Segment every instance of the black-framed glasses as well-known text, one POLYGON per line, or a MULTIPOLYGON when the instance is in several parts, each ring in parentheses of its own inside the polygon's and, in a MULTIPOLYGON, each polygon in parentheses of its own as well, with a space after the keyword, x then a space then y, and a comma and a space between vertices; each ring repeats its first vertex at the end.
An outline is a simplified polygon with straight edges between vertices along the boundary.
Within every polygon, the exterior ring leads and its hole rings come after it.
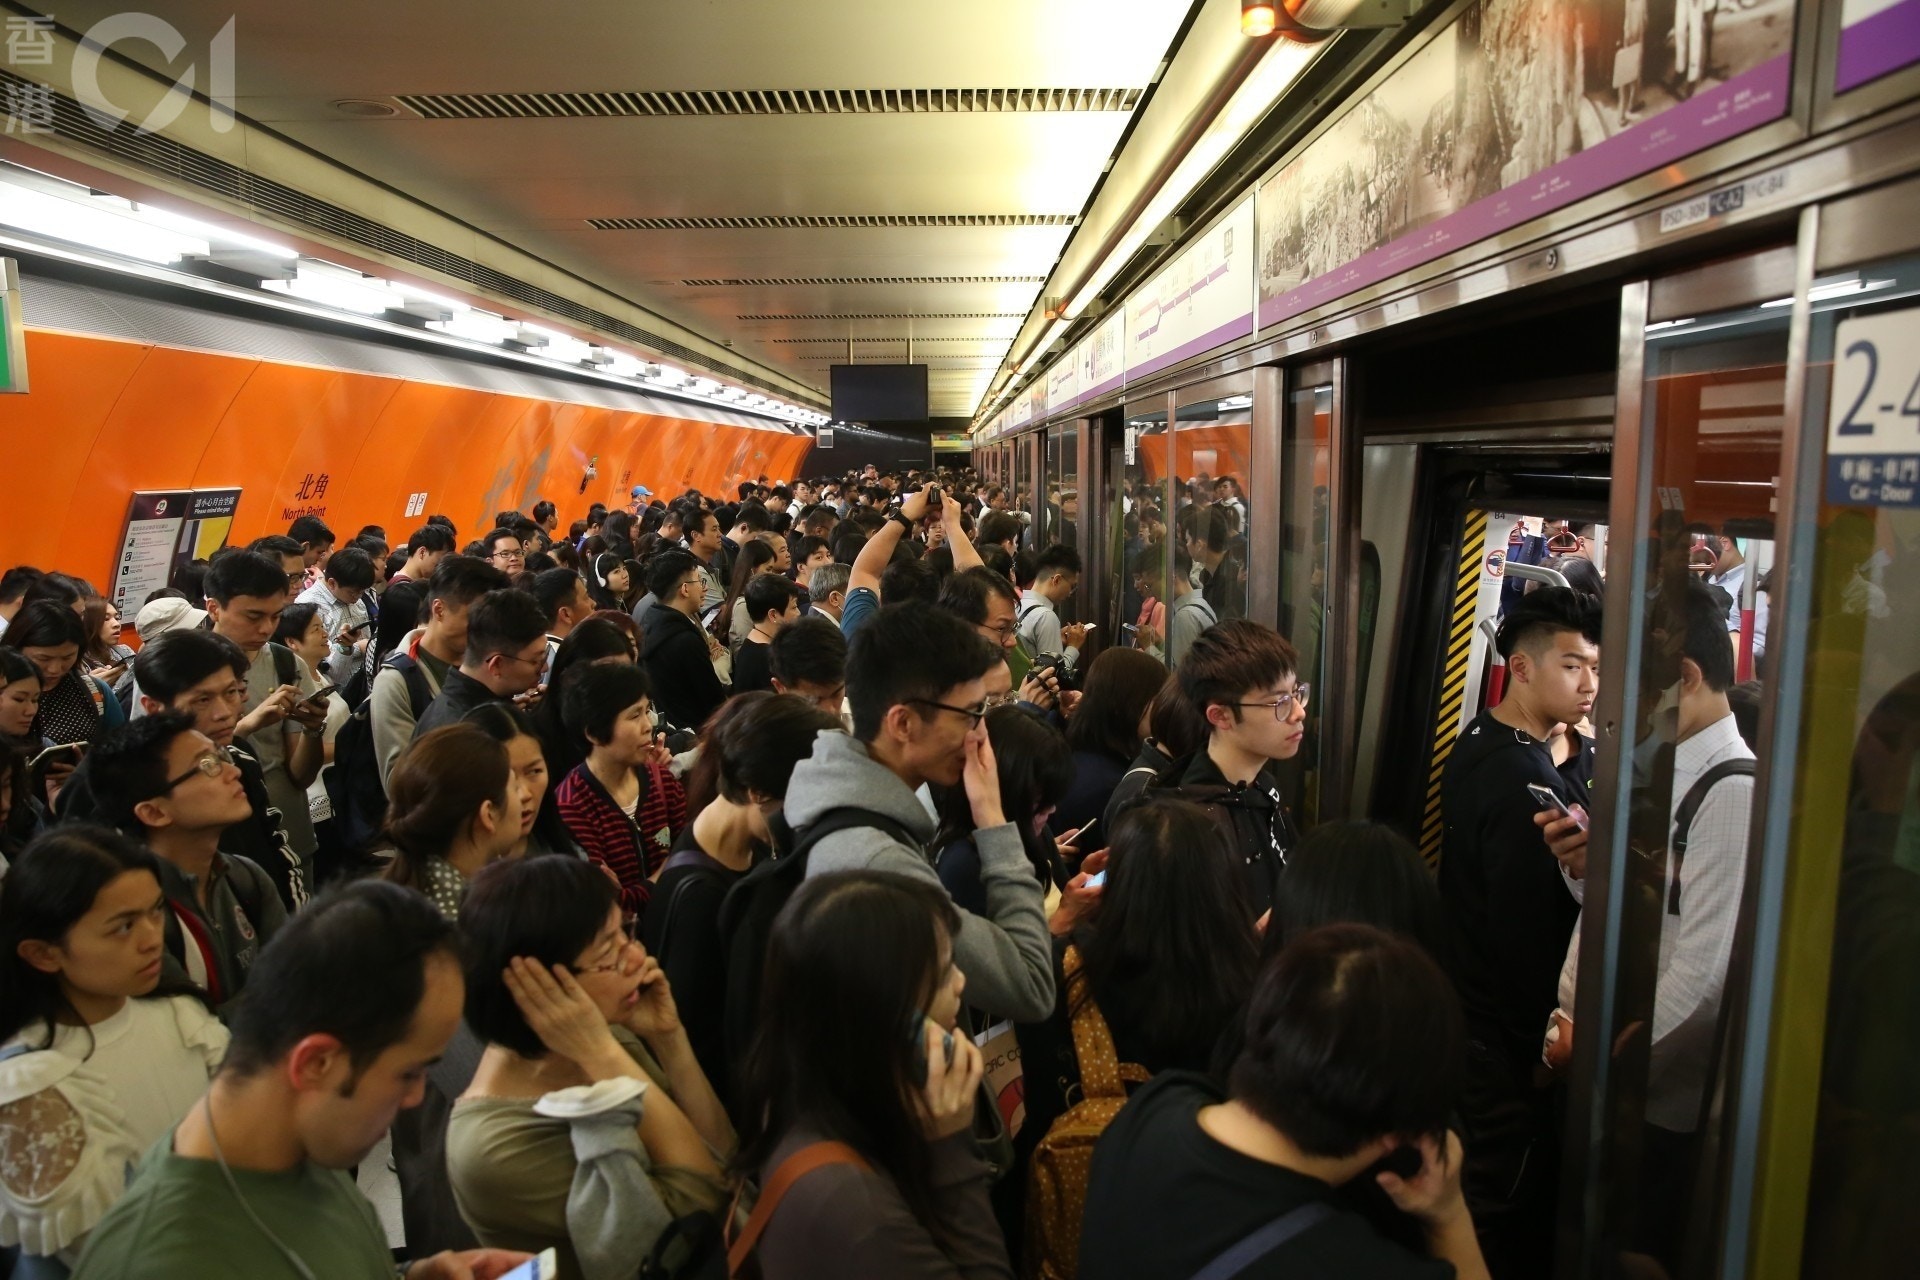
POLYGON ((519 549, 513 550, 497 549, 490 554, 492 559, 522 560, 526 559, 524 550, 519 549))
POLYGON ((971 727, 978 726, 991 708, 989 703, 985 701, 972 707, 957 707, 934 699, 906 699, 909 704, 929 707, 968 717, 971 727))
POLYGON ((1304 711, 1310 701, 1311 685, 1307 683, 1299 683, 1292 691, 1280 694, 1274 701, 1242 702, 1233 705, 1244 708, 1262 707, 1272 709, 1276 720, 1284 721, 1288 716, 1290 708, 1296 705, 1304 711))
POLYGON ((500 653, 495 656, 504 660, 538 665, 546 662, 546 653, 543 649, 541 654, 529 657, 513 654, 500 653))
POLYGON ((224 753, 216 749, 197 758, 190 769, 167 781, 163 794, 169 794, 178 787, 198 775, 216 779, 222 775, 229 762, 224 753))

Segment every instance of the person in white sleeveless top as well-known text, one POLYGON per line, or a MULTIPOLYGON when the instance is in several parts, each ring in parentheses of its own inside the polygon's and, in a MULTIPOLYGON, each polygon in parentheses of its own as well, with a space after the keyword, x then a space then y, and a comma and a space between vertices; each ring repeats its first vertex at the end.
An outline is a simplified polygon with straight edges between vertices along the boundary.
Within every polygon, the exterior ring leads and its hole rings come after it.
POLYGON ((78 1258, 87 1234, 125 1192, 131 1169, 148 1147, 178 1123, 204 1092, 225 1051, 229 1035, 197 993, 160 990, 166 905, 154 854, 106 827, 75 825, 36 838, 0 883, 0 1246, 18 1247, 17 1277, 63 1276, 78 1258))

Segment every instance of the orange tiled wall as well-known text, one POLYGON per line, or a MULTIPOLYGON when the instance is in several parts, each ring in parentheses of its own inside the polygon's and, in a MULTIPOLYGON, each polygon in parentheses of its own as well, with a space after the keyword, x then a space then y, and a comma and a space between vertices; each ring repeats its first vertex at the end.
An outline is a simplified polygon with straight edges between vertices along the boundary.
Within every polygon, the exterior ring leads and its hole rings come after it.
POLYGON ((636 482, 666 498, 692 485, 712 494, 761 475, 784 480, 800 472, 809 438, 661 416, 80 335, 28 330, 30 393, 0 396, 0 474, 5 476, 0 565, 28 563, 83 575, 105 588, 131 491, 231 487, 243 489, 230 540, 238 544, 285 528, 300 513, 320 514, 343 540, 365 524, 382 524, 397 542, 425 519, 404 515, 409 494, 427 493, 425 512, 448 514, 465 541, 487 530, 493 512, 549 499, 558 505, 563 527, 596 500, 615 506, 636 482), (580 492, 585 466, 596 454, 598 478, 580 492))

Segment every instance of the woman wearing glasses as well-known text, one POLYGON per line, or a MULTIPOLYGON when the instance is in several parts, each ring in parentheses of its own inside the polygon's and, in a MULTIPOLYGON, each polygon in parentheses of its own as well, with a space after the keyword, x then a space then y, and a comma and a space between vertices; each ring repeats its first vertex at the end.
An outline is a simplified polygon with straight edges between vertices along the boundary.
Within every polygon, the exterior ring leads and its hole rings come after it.
POLYGON ((166 906, 157 858, 133 841, 106 828, 76 825, 42 836, 25 851, 0 884, 0 1127, 9 1135, 0 1159, 0 1235, 21 1245, 20 1276, 62 1275, 77 1259, 87 1234, 126 1189, 128 1168, 197 1102, 226 1048, 228 1035, 196 993, 163 978, 166 906))
POLYGON ((462 905, 460 923, 467 942, 465 1021, 487 1045, 471 1085, 454 1106, 446 1144, 449 1174, 461 1214, 486 1245, 530 1251, 557 1250, 561 1280, 632 1275, 673 1220, 696 1212, 723 1213, 730 1196, 722 1171, 735 1146, 734 1133, 688 1042, 669 983, 644 948, 628 934, 615 888, 599 869, 574 858, 545 857, 496 863, 475 878, 462 905))

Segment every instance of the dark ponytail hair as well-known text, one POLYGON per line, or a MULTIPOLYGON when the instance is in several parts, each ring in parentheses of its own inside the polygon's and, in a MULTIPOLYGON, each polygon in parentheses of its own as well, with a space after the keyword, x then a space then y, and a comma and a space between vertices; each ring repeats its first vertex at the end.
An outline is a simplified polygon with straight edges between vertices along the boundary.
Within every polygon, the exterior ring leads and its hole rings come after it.
POLYGON ((388 782, 389 808, 384 831, 398 850, 384 878, 409 887, 424 888, 428 858, 445 855, 487 800, 504 806, 510 781, 509 756, 505 745, 474 724, 454 723, 430 731, 412 742, 397 760, 388 782))
POLYGON ((744 1066, 739 1170, 757 1177, 777 1146, 798 1127, 852 1145, 892 1182, 923 1227, 934 1231, 934 1188, 908 1029, 918 1027, 942 980, 942 937, 950 941, 959 929, 958 912, 939 885, 884 872, 856 871, 825 874, 805 880, 775 921, 769 943, 757 1030, 744 1066))
POLYGON ((688 813, 693 816, 719 796, 735 804, 749 804, 751 791, 783 802, 795 765, 810 756, 815 738, 820 731, 843 729, 840 719, 798 696, 761 690, 737 695, 721 706, 708 721, 701 734, 705 746, 687 779, 688 813))
POLYGON ((40 1023, 47 1039, 38 1048, 50 1048, 57 1019, 81 1020, 62 991, 59 979, 35 968, 18 954, 22 942, 37 941, 58 944, 89 911, 108 884, 127 872, 145 872, 154 877, 156 896, 161 888, 159 860, 141 844, 107 827, 72 823, 36 838, 13 864, 0 884, 0 1043, 40 1023))
POLYGON ((1205 1068, 1220 1037, 1245 1008, 1259 970, 1255 925, 1235 856, 1209 813, 1189 801, 1155 798, 1125 809, 1110 834, 1108 878, 1097 911, 1074 930, 1073 940, 1084 961, 1090 994, 1110 1023, 1124 1026, 1151 1070, 1179 1067, 1205 1068))
POLYGON ((724 644, 731 644, 731 624, 735 603, 744 595, 747 584, 767 565, 776 561, 779 556, 771 545, 761 538, 753 538, 742 547, 737 557, 729 590, 712 624, 713 633, 724 644))

